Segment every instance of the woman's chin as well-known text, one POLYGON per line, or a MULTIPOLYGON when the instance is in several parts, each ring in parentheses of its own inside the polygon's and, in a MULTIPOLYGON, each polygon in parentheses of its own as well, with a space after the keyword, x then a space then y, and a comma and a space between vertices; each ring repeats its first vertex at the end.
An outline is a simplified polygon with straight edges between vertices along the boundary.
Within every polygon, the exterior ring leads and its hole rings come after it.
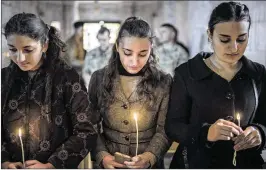
POLYGON ((141 70, 137 69, 127 69, 127 72, 131 74, 136 74, 141 70))
POLYGON ((22 66, 18 65, 21 70, 24 71, 28 71, 32 68, 31 67, 27 66, 22 66))

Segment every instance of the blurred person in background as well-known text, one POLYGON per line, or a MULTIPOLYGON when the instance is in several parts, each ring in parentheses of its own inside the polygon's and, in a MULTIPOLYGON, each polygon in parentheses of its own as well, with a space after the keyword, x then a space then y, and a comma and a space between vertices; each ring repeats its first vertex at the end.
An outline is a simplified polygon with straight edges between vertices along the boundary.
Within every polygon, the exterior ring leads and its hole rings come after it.
POLYGON ((78 21, 73 24, 75 31, 75 32, 66 42, 67 47, 66 48, 66 53, 65 51, 62 55, 62 58, 80 74, 81 74, 82 68, 84 63, 84 59, 86 54, 86 51, 83 46, 83 28, 84 22, 80 21, 78 21))
POLYGON ((168 23, 167 23, 160 25, 159 31, 159 35, 158 39, 160 44, 156 50, 158 55, 160 68, 167 73, 171 74, 173 77, 174 70, 176 67, 185 62, 188 61, 189 57, 189 52, 188 48, 178 41, 178 32, 176 28, 172 25, 168 23))
POLYGON ((111 57, 113 44, 110 44, 110 30, 107 28, 103 26, 101 26, 101 27, 97 34, 97 38, 99 42, 100 46, 94 49, 93 49, 86 54, 85 60, 83 68, 82 75, 86 84, 87 85, 88 85, 92 74, 95 71, 102 68, 107 65, 108 61, 110 58, 111 57))

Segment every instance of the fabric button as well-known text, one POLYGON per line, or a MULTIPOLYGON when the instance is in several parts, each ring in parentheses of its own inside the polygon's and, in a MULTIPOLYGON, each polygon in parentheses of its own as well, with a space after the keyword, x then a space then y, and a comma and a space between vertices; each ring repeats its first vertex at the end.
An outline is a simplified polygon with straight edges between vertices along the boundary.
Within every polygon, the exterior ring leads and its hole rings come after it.
POLYGON ((129 137, 127 136, 125 136, 125 140, 129 141, 129 137))
POLYGON ((234 79, 238 80, 242 80, 244 78, 242 76, 238 76, 234 79))
POLYGON ((233 98, 233 96, 231 92, 228 92, 226 96, 227 100, 228 98, 229 100, 233 98))
POLYGON ((192 138, 192 142, 190 143, 194 144, 195 140, 196 139, 192 138))
POLYGON ((126 120, 125 120, 122 122, 126 125, 128 125, 130 123, 126 120))
POLYGON ((120 107, 124 107, 122 108, 127 109, 129 107, 125 104, 124 104, 120 107))

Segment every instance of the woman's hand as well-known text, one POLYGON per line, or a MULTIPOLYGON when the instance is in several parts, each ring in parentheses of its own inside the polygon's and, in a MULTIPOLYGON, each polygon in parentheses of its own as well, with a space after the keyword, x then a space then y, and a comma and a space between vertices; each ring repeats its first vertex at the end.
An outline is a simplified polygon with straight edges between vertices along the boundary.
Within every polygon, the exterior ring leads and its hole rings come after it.
POLYGON ((4 169, 22 169, 23 168, 23 164, 20 162, 5 162, 1 164, 1 168, 4 169))
POLYGON ((211 125, 208 131, 207 141, 214 142, 220 140, 231 140, 234 136, 235 135, 239 135, 244 131, 241 128, 234 123, 223 119, 220 119, 215 122, 215 123, 211 125))
POLYGON ((234 149, 237 151, 248 149, 257 146, 261 145, 262 140, 261 135, 258 129, 251 126, 250 126, 245 129, 245 130, 242 134, 234 138, 233 140, 235 144, 234 149))
POLYGON ((124 161, 125 165, 127 165, 128 168, 135 169, 146 169, 150 167, 150 162, 147 160, 142 159, 141 156, 137 155, 139 156, 136 156, 132 158, 132 162, 125 161, 125 163, 124 161))
POLYGON ((36 160, 29 160, 25 162, 25 165, 27 169, 54 169, 55 167, 50 163, 48 163, 44 164, 36 160))
POLYGON ((115 160, 114 156, 110 155, 108 155, 104 157, 102 163, 104 168, 107 169, 123 168, 126 168, 126 166, 115 161, 115 160))

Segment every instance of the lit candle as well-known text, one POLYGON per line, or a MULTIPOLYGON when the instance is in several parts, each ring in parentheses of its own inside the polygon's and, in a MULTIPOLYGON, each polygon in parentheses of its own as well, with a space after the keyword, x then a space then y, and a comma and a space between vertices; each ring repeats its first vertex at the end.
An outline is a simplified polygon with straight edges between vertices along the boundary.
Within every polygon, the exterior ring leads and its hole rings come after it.
POLYGON ((25 170, 25 164, 24 151, 22 139, 22 135, 21 128, 19 128, 19 136, 21 145, 22 155, 23 167, 25 170))
MULTIPOLYGON (((236 115, 236 118, 238 122, 238 126, 240 127, 240 115, 238 112, 236 115)), ((235 150, 233 160, 233 165, 236 166, 236 158, 237 154, 235 150)))
POLYGON ((136 155, 137 157, 138 149, 138 135, 139 137, 138 130, 138 120, 137 115, 138 114, 134 113, 134 118, 136 126, 136 134, 137 132, 136 137, 136 155))
POLYGON ((238 125, 240 128, 240 114, 238 112, 237 115, 238 125))

